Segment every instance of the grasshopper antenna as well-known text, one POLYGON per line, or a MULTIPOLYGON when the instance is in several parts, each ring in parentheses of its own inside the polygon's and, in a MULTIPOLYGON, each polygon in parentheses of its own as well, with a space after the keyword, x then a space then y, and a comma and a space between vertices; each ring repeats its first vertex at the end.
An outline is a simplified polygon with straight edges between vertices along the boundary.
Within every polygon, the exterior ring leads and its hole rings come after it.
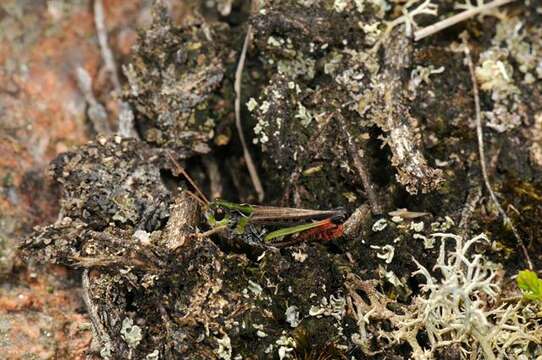
POLYGON ((185 190, 185 192, 195 200, 201 205, 204 207, 207 207, 209 204, 206 202, 196 194, 193 192, 189 190, 185 190))
POLYGON ((170 153, 167 154, 174 165, 177 171, 185 177, 191 185, 196 191, 196 194, 193 193, 189 191, 187 192, 202 203, 206 207, 209 203, 209 201, 196 184, 181 165, 176 161, 170 153))

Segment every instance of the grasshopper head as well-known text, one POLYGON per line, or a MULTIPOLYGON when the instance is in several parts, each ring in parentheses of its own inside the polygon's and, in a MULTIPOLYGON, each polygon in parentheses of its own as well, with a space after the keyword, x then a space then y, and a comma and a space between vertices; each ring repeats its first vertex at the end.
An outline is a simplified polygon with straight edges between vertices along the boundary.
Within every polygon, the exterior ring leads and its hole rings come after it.
POLYGON ((209 225, 209 226, 213 227, 225 225, 229 225, 230 219, 229 212, 225 208, 214 202, 210 203, 206 212, 205 213, 205 217, 209 225))

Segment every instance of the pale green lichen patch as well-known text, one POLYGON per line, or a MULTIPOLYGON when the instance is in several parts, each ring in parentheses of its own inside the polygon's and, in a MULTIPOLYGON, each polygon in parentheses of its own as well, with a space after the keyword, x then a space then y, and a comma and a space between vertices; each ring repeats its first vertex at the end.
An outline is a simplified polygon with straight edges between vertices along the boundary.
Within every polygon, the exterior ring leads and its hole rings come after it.
POLYGON ((138 326, 134 324, 132 318, 125 318, 122 323, 121 334, 123 338, 131 349, 136 349, 139 344, 143 338, 142 329, 138 326))
POLYGON ((231 360, 232 358, 232 350, 231 341, 228 335, 226 334, 221 338, 219 338, 216 340, 219 346, 217 350, 216 349, 216 353, 219 359, 227 360, 231 360))

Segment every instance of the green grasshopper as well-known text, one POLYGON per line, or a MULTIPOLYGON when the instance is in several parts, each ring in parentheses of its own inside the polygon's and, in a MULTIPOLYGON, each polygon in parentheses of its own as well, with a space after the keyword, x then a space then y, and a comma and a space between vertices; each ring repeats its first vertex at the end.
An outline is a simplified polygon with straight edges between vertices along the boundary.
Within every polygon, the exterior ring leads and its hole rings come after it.
POLYGON ((199 236, 208 236, 217 232, 228 239, 241 238, 249 244, 260 244, 276 246, 285 246, 307 240, 320 240, 327 241, 343 236, 343 222, 346 215, 345 211, 341 209, 329 210, 318 210, 295 208, 266 206, 234 203, 219 199, 210 202, 182 167, 174 161, 177 169, 190 183, 197 193, 190 193, 205 209, 205 217, 210 229, 199 236), (286 237, 296 237, 293 241, 281 241, 286 237), (269 227, 275 227, 275 230, 268 232, 269 227))
POLYGON ((264 227, 276 226, 286 226, 267 233, 263 238, 264 243, 275 241, 287 236, 296 235, 299 241, 307 239, 329 240, 342 236, 342 222, 346 214, 342 209, 332 210, 319 210, 252 205, 248 204, 238 204, 218 199, 210 203, 206 217, 210 227, 225 226, 234 229, 235 234, 239 235, 247 232, 247 226, 252 225, 264 227), (225 214, 224 218, 220 221, 216 221, 216 214, 225 214))

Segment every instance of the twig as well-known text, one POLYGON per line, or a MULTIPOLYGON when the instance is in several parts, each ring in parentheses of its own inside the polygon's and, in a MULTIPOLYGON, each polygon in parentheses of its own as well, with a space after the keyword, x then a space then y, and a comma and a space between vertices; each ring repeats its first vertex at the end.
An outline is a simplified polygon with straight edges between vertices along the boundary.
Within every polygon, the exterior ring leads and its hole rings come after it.
MULTIPOLYGON (((103 0, 94 0, 94 20, 102 57, 106 71, 110 74, 112 83, 117 96, 120 96, 122 89, 116 64, 113 53, 108 43, 107 28, 105 24, 105 18, 103 0)), ((118 134, 124 137, 131 137, 138 138, 138 135, 134 127, 134 115, 130 105, 120 99, 118 102, 119 107, 118 122, 118 134)))
POLYGON ((408 1, 402 9, 403 15, 387 24, 386 34, 390 34, 391 30, 400 24, 405 23, 405 33, 407 37, 412 37, 412 29, 418 28, 414 17, 421 15, 429 15, 436 16, 438 11, 438 6, 430 1, 432 0, 425 0, 415 8, 409 11, 408 8, 412 6, 416 1, 408 1))
POLYGON ((479 14, 514 1, 516 0, 494 0, 492 2, 466 10, 429 26, 423 28, 414 32, 414 40, 418 41, 426 37, 434 34, 444 29, 452 26, 458 23, 466 20, 479 14))
POLYGON ((209 201, 195 182, 186 171, 175 159, 171 153, 168 153, 168 156, 178 173, 178 174, 182 174, 194 189, 196 190, 197 194, 204 205, 209 204, 209 201))
POLYGON ((121 89, 121 87, 116 65, 112 51, 108 44, 108 40, 107 29, 105 23, 105 18, 104 11, 103 0, 94 0, 94 17, 97 34, 102 56, 106 70, 110 73, 114 88, 117 91, 121 89))
POLYGON ((470 219, 476 208, 476 206, 480 199, 482 195, 482 191, 481 186, 476 186, 471 188, 467 196, 464 207, 461 213, 461 218, 459 226, 460 235, 466 238, 468 234, 469 226, 470 219))
POLYGON ((360 151, 354 142, 353 138, 347 128, 343 117, 340 115, 340 121, 339 121, 342 131, 346 138, 348 150, 353 161, 355 167, 360 177, 370 205, 373 214, 382 214, 382 208, 379 203, 372 183, 366 166, 361 156, 360 155, 360 151))
POLYGON ((363 229, 363 227, 367 220, 371 218, 371 214, 370 207, 366 203, 357 208, 354 212, 344 223, 344 233, 346 237, 351 238, 355 238, 361 236, 363 229))
POLYGON ((483 134, 482 119, 481 114, 479 93, 475 73, 474 65, 472 59, 468 42, 463 36, 464 50, 469 71, 472 83, 475 103, 476 121, 476 126, 478 145, 478 150, 480 159, 480 163, 485 186, 489 193, 492 200, 503 218, 504 223, 509 225, 519 245, 528 264, 529 269, 533 270, 533 266, 523 241, 511 220, 504 210, 492 189, 489 179, 485 157, 483 134))
POLYGON ((90 295, 90 288, 89 269, 84 269, 82 276, 82 294, 83 300, 87 309, 88 314, 91 321, 92 325, 93 338, 98 341, 101 349, 107 347, 111 347, 111 340, 107 331, 103 325, 100 319, 97 306, 93 302, 90 295))
POLYGON ((107 113, 103 105, 96 99, 92 90, 92 79, 88 72, 82 67, 77 67, 76 72, 76 76, 79 89, 83 94, 88 105, 87 115, 91 122, 96 133, 109 134, 111 131, 107 117, 107 113))
POLYGON ((141 260, 124 256, 74 256, 70 259, 74 261, 74 265, 80 267, 88 269, 95 268, 101 268, 105 269, 114 267, 115 266, 124 266, 138 268, 146 270, 158 270, 151 265, 141 260))
POLYGON ((215 234, 220 233, 228 229, 228 225, 220 225, 210 230, 206 231, 202 233, 195 233, 190 235, 192 236, 199 239, 205 238, 215 234))
POLYGON ((235 77, 235 84, 234 86, 236 95, 235 104, 235 109, 236 125, 243 149, 244 156, 251 179, 253 185, 258 195, 258 198, 260 202, 264 199, 265 194, 257 170, 250 153, 244 137, 241 119, 241 91, 242 75, 245 62, 248 45, 250 42, 252 35, 252 26, 249 24, 247 31, 236 72, 235 77))

